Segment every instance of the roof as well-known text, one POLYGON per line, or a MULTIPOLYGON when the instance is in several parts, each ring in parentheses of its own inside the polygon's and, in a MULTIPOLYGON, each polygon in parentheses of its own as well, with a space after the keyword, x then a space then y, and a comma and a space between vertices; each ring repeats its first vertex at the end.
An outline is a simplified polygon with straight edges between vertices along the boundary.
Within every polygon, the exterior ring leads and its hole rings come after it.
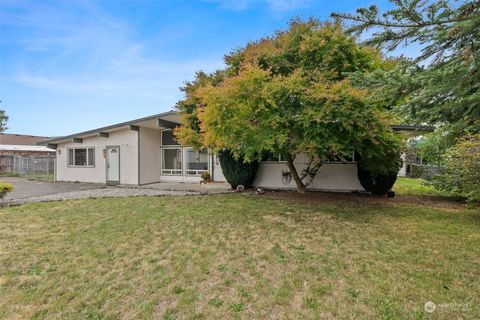
POLYGON ((135 125, 143 122, 147 122, 150 120, 154 120, 167 117, 167 121, 176 123, 180 124, 176 118, 180 115, 178 112, 172 110, 167 112, 157 114, 137 119, 108 126, 98 128, 65 136, 57 137, 37 142, 38 145, 43 145, 54 144, 69 140, 75 138, 79 138, 83 136, 88 136, 96 133, 103 132, 107 132, 123 127, 131 125, 135 125), (171 119, 173 115, 175 119, 171 119))
POLYGON ((34 145, 41 141, 51 138, 49 137, 40 136, 26 135, 16 134, 0 133, 0 144, 3 145, 34 145))
MULTIPOLYGON (((180 125, 179 119, 180 115, 178 111, 171 111, 157 114, 149 116, 115 124, 69 135, 66 136, 56 137, 45 140, 38 141, 36 145, 53 145, 76 138, 91 136, 97 133, 113 131, 126 126, 143 124, 144 125, 151 124, 152 120, 162 119, 166 122, 172 123, 180 125)), ((397 131, 423 131, 425 132, 434 131, 435 127, 431 126, 402 125, 401 125, 391 125, 392 130, 397 131)), ((156 123, 153 125, 158 128, 158 124, 156 123)))
POLYGON ((435 127, 433 126, 417 125, 391 125, 390 128, 395 131, 414 131, 429 132, 433 132, 435 129, 435 127))
POLYGON ((14 151, 35 152, 55 152, 55 150, 44 146, 30 145, 8 145, 0 144, 0 151, 14 151))

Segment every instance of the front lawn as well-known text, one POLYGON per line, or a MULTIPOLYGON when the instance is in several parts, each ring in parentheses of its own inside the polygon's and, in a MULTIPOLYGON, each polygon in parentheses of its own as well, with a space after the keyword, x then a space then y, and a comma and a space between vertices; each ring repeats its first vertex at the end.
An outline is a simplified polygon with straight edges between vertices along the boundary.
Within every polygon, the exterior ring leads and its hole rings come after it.
POLYGON ((441 198, 450 199, 455 199, 459 200, 461 199, 460 195, 449 192, 448 191, 438 190, 433 187, 425 184, 425 180, 418 178, 398 177, 393 189, 398 195, 419 196, 437 197, 441 198))
POLYGON ((336 318, 386 319, 409 318, 480 318, 480 211, 460 207, 438 208, 407 203, 379 202, 313 202, 286 200, 265 196, 233 194, 229 195, 149 198, 102 199, 34 204, 0 210, 0 318, 139 319, 209 319, 250 318, 267 319, 336 318), (434 301, 438 307, 430 316, 423 310, 426 301, 434 301))

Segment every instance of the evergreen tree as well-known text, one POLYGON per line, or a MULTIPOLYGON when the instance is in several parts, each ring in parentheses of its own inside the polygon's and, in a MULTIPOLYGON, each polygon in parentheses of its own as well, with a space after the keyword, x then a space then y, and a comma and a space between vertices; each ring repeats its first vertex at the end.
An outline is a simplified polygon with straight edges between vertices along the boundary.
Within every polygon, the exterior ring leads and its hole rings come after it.
POLYGON ((396 7, 381 14, 375 5, 357 10, 355 14, 334 13, 334 17, 343 19, 352 23, 347 31, 358 36, 368 31, 374 32, 365 43, 393 51, 401 45, 405 46, 416 44, 422 47, 421 54, 415 59, 403 59, 391 70, 378 69, 367 75, 357 74, 355 78, 357 84, 373 89, 373 97, 397 105, 402 114, 408 117, 409 122, 425 122, 446 125, 451 133, 457 136, 467 132, 474 133, 480 131, 480 48, 480 4, 479 0, 453 1, 390 0, 396 7))

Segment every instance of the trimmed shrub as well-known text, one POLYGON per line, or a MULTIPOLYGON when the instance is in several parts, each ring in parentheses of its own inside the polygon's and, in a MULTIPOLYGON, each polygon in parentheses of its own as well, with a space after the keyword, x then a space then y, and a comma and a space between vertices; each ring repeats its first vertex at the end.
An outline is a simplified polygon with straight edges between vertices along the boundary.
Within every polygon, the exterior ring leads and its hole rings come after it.
POLYGON ((251 187, 255 178, 258 168, 258 162, 256 161, 248 162, 250 163, 244 162, 244 158, 235 159, 229 150, 219 151, 218 155, 223 173, 228 183, 231 185, 232 189, 236 189, 238 185, 242 185, 246 188, 251 187))
POLYGON ((11 184, 3 182, 0 181, 0 199, 3 199, 5 195, 9 192, 13 191, 13 186, 11 184))
POLYGON ((379 173, 366 170, 362 170, 359 166, 358 171, 358 177, 361 184, 366 191, 376 195, 383 195, 390 191, 396 181, 397 177, 398 171, 383 172, 379 173))
POLYGON ((367 161, 361 158, 357 163, 359 181, 365 190, 375 195, 383 195, 390 191, 397 179, 398 173, 402 165, 402 161, 399 153, 395 153, 391 152, 386 154, 383 158, 372 158, 367 161), (368 163, 370 161, 374 161, 378 162, 374 166, 368 163))

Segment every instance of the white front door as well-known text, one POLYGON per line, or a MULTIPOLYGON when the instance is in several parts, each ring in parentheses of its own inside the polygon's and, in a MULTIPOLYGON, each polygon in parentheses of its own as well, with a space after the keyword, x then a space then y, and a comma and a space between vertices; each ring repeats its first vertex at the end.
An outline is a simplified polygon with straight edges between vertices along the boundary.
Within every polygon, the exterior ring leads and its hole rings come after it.
POLYGON ((107 180, 107 184, 119 184, 120 180, 120 146, 106 146, 106 164, 107 180))

